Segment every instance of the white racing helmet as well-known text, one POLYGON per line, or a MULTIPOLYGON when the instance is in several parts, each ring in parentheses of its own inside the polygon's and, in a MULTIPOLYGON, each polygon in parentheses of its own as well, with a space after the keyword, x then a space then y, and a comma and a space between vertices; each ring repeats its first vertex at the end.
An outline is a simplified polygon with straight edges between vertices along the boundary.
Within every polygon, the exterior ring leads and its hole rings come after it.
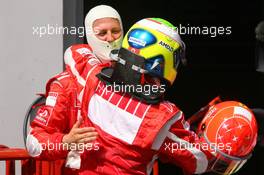
POLYGON ((109 6, 105 5, 100 5, 91 9, 87 14, 85 18, 85 25, 86 35, 87 41, 90 46, 95 54, 97 56, 104 61, 108 61, 112 60, 109 56, 111 51, 120 48, 122 43, 123 37, 123 30, 121 18, 119 14, 116 10, 109 6), (122 32, 121 37, 114 41, 110 43, 106 41, 103 41, 97 38, 94 31, 93 30, 93 25, 94 21, 98 19, 107 18, 107 17, 114 18, 118 20, 119 21, 122 32))

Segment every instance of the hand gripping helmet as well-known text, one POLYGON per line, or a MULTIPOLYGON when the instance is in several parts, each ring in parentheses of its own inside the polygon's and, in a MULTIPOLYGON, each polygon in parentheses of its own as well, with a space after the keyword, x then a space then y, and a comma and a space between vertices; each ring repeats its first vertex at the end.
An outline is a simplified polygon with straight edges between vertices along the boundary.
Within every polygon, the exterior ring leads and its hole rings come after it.
POLYGON ((139 21, 132 26, 127 33, 124 38, 121 49, 116 54, 112 51, 112 57, 116 62, 114 69, 111 71, 107 68, 101 72, 101 78, 113 83, 130 85, 138 87, 141 85, 142 91, 135 90, 132 92, 126 91, 134 96, 144 100, 149 103, 157 103, 162 99, 165 89, 169 86, 173 84, 177 74, 177 68, 184 59, 185 46, 183 42, 172 24, 163 19, 157 18, 147 18, 139 21), (157 79, 159 80, 159 88, 153 88, 157 79), (144 91, 147 86, 150 91, 144 91))
POLYGON ((209 162, 209 170, 214 171, 214 172, 227 175, 232 174, 238 171, 250 157, 253 150, 256 144, 257 136, 257 124, 254 116, 250 109, 244 105, 238 102, 232 101, 225 101, 217 104, 211 107, 200 124, 198 128, 198 134, 200 138, 202 146, 208 145, 208 150, 211 154, 212 158, 209 162))

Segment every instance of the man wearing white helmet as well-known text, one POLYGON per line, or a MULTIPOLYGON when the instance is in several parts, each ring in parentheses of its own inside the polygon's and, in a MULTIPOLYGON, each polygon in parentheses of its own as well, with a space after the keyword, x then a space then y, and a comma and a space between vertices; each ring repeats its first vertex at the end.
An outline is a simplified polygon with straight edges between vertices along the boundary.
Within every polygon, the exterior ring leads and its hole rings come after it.
POLYGON ((111 7, 110 6, 100 5, 90 10, 85 19, 85 24, 87 41, 90 46, 92 49, 94 54, 102 61, 110 61, 111 59, 109 56, 111 50, 118 49, 119 49, 123 38, 123 35, 122 22, 118 12, 111 7))
MULTIPOLYGON (((71 159, 71 155, 68 155, 69 150, 76 150, 76 147, 70 147, 67 145, 79 145, 94 141, 97 137, 97 133, 93 127, 82 127, 82 121, 80 115, 80 109, 83 90, 85 83, 85 79, 82 75, 87 73, 87 64, 92 66, 99 63, 110 64, 111 59, 109 57, 111 50, 120 48, 123 37, 123 33, 122 22, 120 16, 116 10, 109 6, 104 5, 100 5, 91 9, 86 16, 85 21, 86 35, 88 44, 80 44, 69 47, 65 52, 64 58, 67 70, 59 74, 49 80, 46 86, 46 104, 39 109, 35 118, 31 125, 32 130, 31 131, 27 138, 27 147, 28 151, 31 156, 41 158, 53 160, 62 159, 68 158, 68 162, 75 164, 71 159)), ((66 168, 62 174, 74 174, 71 170, 66 168)), ((90 149, 97 149, 96 145, 90 149)), ((77 152, 73 151, 71 152, 74 154, 77 152)))

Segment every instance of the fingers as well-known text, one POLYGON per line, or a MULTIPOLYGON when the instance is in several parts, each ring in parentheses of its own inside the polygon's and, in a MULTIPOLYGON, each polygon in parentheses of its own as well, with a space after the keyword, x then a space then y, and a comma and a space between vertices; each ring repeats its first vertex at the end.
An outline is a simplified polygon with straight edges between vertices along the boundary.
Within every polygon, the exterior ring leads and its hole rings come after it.
POLYGON ((93 141, 97 138, 98 134, 96 131, 96 129, 92 127, 86 127, 80 128, 81 124, 83 123, 83 119, 80 119, 76 121, 76 122, 73 126, 70 132, 63 137, 63 142, 70 143, 85 143, 93 141))
POLYGON ((98 135, 98 133, 96 132, 90 132, 86 133, 77 135, 77 139, 80 140, 86 138, 93 137, 97 137, 98 135))
POLYGON ((95 131, 95 128, 91 127, 85 127, 83 128, 78 128, 74 129, 74 133, 76 134, 80 134, 88 132, 92 132, 95 131))
POLYGON ((75 129, 76 131, 74 132, 77 132, 78 129, 78 133, 76 133, 74 135, 74 139, 76 143, 83 143, 90 142, 96 139, 98 135, 98 134, 99 133, 95 132, 95 128, 89 127, 85 127, 87 128, 81 128, 75 129))
POLYGON ((93 141, 96 140, 97 136, 92 137, 86 138, 85 138, 78 140, 78 143, 88 143, 93 141))
POLYGON ((96 140, 96 139, 98 135, 98 133, 96 132, 88 132, 90 133, 79 134, 77 137, 77 141, 75 142, 80 143, 85 143, 90 142, 96 140))
POLYGON ((83 121, 80 117, 80 120, 79 118, 73 126, 73 128, 79 128, 83 121))

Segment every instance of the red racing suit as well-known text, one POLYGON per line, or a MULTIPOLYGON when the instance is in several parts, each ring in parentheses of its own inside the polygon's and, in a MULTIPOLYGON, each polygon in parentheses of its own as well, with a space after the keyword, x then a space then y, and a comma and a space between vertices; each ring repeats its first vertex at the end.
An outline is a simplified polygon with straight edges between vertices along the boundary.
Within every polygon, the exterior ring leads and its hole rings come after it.
POLYGON ((41 108, 31 126, 32 130, 27 140, 27 147, 31 155, 36 157, 52 159, 67 158, 66 166, 79 169, 74 172, 83 175, 87 174, 91 175, 95 174, 110 175, 114 174, 123 175, 136 174, 141 175, 150 174, 155 159, 159 158, 175 164, 191 173, 202 173, 207 170, 209 154, 198 146, 198 139, 197 135, 189 130, 189 125, 184 119, 182 112, 173 104, 166 101, 154 105, 146 104, 124 93, 118 92, 113 92, 111 88, 99 80, 96 76, 102 68, 110 65, 103 65, 92 55, 91 50, 88 45, 77 45, 69 48, 66 52, 65 57, 66 66, 67 71, 53 78, 48 85, 48 96, 46 101, 46 105, 41 108), (62 141, 63 136, 69 132, 76 120, 81 117, 83 120, 83 126, 91 126, 95 127, 99 135, 95 142, 91 143, 81 151, 69 151, 62 149, 45 149, 43 145, 59 145, 62 141))

